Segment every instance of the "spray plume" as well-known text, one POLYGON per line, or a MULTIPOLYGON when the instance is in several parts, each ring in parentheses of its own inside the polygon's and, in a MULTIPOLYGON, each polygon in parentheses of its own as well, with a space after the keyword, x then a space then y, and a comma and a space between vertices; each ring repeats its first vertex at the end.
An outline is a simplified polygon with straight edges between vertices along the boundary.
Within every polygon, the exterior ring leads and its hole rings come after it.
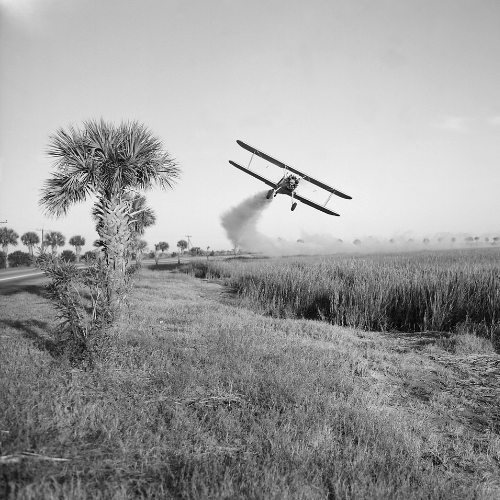
POLYGON ((262 251, 264 247, 268 246, 268 238, 258 232, 256 226, 263 212, 270 204, 272 200, 268 200, 266 197, 267 190, 256 194, 248 198, 222 215, 221 220, 223 227, 226 231, 228 238, 235 247, 241 248, 247 251, 262 251))
POLYGON ((262 191, 248 198, 222 215, 221 221, 229 239, 235 248, 239 248, 244 251, 260 252, 270 256, 303 255, 320 255, 342 253, 376 253, 413 252, 423 250, 441 250, 479 247, 500 246, 500 234, 490 234, 472 237, 466 233, 441 233, 426 237, 416 236, 411 231, 396 233, 389 239, 380 239, 373 236, 356 238, 352 241, 343 241, 332 235, 324 234, 323 235, 302 233, 300 240, 292 241, 280 238, 270 238, 260 233, 257 229, 257 224, 266 208, 270 206, 272 200, 266 199, 267 191, 262 191))

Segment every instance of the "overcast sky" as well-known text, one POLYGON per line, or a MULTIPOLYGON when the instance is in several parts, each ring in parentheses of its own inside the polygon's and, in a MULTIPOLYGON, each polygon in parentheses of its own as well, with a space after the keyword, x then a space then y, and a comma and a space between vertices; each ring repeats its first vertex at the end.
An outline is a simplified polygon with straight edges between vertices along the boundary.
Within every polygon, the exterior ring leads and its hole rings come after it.
MULTIPOLYGON (((146 232, 145 238, 151 246, 162 239, 171 245, 190 234, 193 245, 220 249, 232 247, 220 223, 221 214, 267 186, 229 165, 228 159, 247 165, 251 156, 235 143, 239 138, 351 195, 354 200, 332 199, 328 206, 342 215, 334 218, 301 204, 292 214, 288 197, 278 196, 259 222, 261 233, 294 241, 305 234, 325 235, 348 239, 372 236, 385 239, 406 232, 423 237, 445 232, 493 236, 499 233, 500 194, 500 2, 493 0, 392 1, 290 0, 0 0, 0 219, 20 234, 42 228, 61 231, 67 238, 78 233, 87 239, 87 250, 96 236, 90 216, 90 204, 73 207, 65 219, 45 219, 38 205, 39 192, 52 167, 45 153, 49 135, 62 126, 81 125, 83 120, 102 117, 108 121, 137 120, 146 124, 163 142, 182 167, 182 178, 173 192, 150 191, 146 197, 157 214, 157 224, 146 232)), ((278 168, 256 164, 267 177, 278 180, 281 174, 278 168)), ((307 194, 324 203, 326 194, 309 190, 307 194)))

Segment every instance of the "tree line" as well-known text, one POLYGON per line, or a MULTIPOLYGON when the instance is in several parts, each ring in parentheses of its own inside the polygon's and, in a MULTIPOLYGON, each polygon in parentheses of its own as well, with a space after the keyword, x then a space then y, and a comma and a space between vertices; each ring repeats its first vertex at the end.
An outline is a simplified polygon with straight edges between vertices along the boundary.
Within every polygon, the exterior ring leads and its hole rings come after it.
MULTIPOLYGON (((34 250, 38 247, 43 253, 47 248, 51 249, 52 254, 57 255, 58 249, 66 244, 66 238, 62 233, 55 231, 46 232, 42 242, 37 232, 26 232, 20 238, 21 242, 28 248, 28 252, 24 252, 20 250, 9 253, 9 247, 14 247, 18 246, 19 234, 13 229, 5 227, 0 229, 0 245, 2 249, 0 253, 0 268, 24 266, 28 266, 34 264, 34 250)), ((75 248, 75 251, 69 250, 65 250, 60 254, 60 258, 71 262, 80 261, 82 248, 85 244, 85 238, 79 235, 74 235, 69 240, 69 245, 75 248)))

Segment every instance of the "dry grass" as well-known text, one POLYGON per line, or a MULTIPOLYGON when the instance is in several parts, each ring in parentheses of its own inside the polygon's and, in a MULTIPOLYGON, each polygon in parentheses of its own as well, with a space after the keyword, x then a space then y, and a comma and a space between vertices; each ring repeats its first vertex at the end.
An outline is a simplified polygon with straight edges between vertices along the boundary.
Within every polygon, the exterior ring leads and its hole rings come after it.
POLYGON ((0 497, 34 499, 208 498, 375 499, 497 499, 500 495, 500 447, 498 411, 500 381, 497 355, 483 346, 483 354, 466 354, 472 344, 436 336, 423 343, 412 336, 383 335, 302 319, 284 319, 268 317, 220 302, 220 286, 175 273, 141 270, 129 310, 102 365, 92 372, 79 371, 51 354, 52 307, 41 297, 25 293, 1 298, 0 405, 0 455, 19 456, 22 451, 70 461, 56 462, 24 455, 19 461, 1 465, 0 497))

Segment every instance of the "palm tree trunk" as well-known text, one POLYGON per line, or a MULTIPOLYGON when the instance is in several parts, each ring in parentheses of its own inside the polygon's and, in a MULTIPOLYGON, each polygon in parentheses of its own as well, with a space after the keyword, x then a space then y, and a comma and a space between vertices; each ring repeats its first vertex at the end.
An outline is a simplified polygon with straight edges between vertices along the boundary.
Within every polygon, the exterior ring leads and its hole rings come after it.
POLYGON ((8 245, 3 245, 2 248, 2 250, 5 255, 5 265, 7 269, 9 267, 8 256, 8 245))
POLYGON ((125 298, 126 290, 126 268, 131 237, 131 232, 129 226, 129 206, 127 202, 123 201, 116 197, 109 200, 100 200, 96 208, 96 213, 98 217, 97 231, 104 244, 104 251, 109 273, 107 284, 107 295, 109 304, 113 313, 117 312, 125 298))

